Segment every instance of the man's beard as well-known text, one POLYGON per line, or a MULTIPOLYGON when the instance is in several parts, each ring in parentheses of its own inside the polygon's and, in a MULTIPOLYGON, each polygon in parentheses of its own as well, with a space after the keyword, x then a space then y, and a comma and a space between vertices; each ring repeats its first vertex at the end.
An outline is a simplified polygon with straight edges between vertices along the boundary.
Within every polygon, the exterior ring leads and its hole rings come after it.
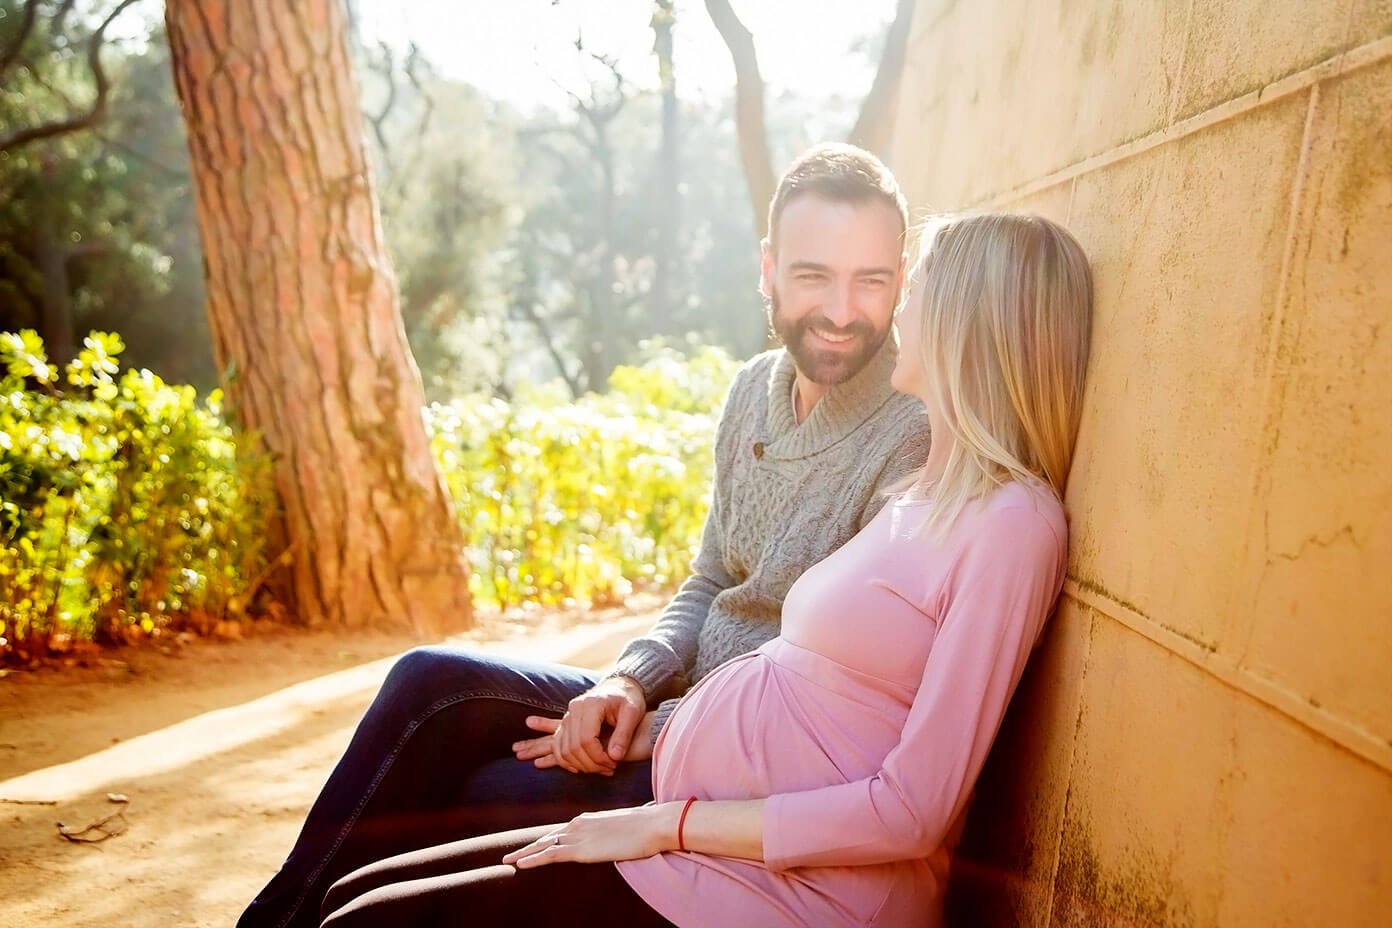
POLYGON ((780 297, 775 288, 770 299, 769 316, 773 332, 792 357, 799 371, 814 383, 825 386, 834 386, 845 382, 863 370, 880 349, 889 333, 889 326, 878 332, 867 322, 859 320, 843 328, 835 326, 819 314, 795 320, 786 320, 780 310, 780 297), (817 347, 811 341, 817 337, 810 331, 814 326, 835 335, 853 335, 858 341, 850 351, 838 351, 817 347))

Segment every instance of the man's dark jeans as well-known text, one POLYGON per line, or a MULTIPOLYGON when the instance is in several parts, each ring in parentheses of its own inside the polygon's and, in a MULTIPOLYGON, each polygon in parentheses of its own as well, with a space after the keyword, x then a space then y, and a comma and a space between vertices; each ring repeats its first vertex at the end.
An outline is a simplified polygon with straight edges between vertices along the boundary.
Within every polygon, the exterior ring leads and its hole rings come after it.
POLYGON ((593 673, 564 666, 495 658, 454 649, 433 647, 414 649, 398 660, 358 727, 349 746, 312 807, 301 832, 282 868, 243 913, 237 928, 302 928, 318 924, 319 905, 329 885, 357 868, 389 856, 473 836, 567 820, 582 812, 639 805, 652 800, 650 763, 621 763, 615 776, 575 775, 559 769, 539 770, 512 757, 511 744, 530 735, 523 720, 533 714, 560 716, 571 699, 590 688, 599 678, 593 673))

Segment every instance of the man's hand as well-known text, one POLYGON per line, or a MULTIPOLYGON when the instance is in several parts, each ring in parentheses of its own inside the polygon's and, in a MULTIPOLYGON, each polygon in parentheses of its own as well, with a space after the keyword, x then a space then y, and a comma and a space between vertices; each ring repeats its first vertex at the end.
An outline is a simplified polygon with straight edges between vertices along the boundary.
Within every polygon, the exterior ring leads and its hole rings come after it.
MULTIPOLYGON (((531 716, 526 719, 527 726, 535 731, 544 733, 542 737, 518 741, 512 747, 518 760, 531 760, 536 767, 544 769, 560 765, 554 751, 553 733, 560 727, 561 719, 537 716, 531 716)), ((655 711, 646 713, 635 731, 625 755, 618 760, 629 762, 648 760, 652 757, 653 743, 651 728, 655 711)), ((607 754, 612 743, 612 737, 605 749, 607 754)))
MULTIPOLYGON (((627 759, 641 723, 647 718, 645 695, 637 682, 627 677, 617 676, 607 678, 585 693, 570 702, 566 714, 559 720, 536 717, 527 719, 528 727, 546 733, 547 737, 517 742, 512 746, 519 759, 532 759, 538 767, 558 765, 573 773, 585 772, 612 775, 619 761, 627 759), (605 724, 612 728, 606 744, 601 741, 600 733, 605 724)), ((651 753, 650 731, 645 727, 638 748, 651 753)))

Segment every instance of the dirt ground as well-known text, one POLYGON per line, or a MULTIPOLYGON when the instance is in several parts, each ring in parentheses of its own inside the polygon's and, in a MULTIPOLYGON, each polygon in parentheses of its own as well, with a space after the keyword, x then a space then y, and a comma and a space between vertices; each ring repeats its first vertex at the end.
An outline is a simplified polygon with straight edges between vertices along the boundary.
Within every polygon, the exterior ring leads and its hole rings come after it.
MULTIPOLYGON (((0 685, 0 928, 67 928, 71 926, 231 926, 243 906, 279 866, 310 803, 396 655, 420 642, 406 635, 278 631, 239 641, 195 641, 162 651, 150 648, 112 652, 90 665, 6 673, 0 685), (86 838, 117 832, 104 840, 80 844, 61 837, 57 823, 74 832, 117 815, 86 838)), ((592 667, 606 666, 625 641, 649 627, 660 599, 634 599, 625 608, 585 612, 537 612, 484 618, 474 631, 449 639, 448 643, 592 667)))

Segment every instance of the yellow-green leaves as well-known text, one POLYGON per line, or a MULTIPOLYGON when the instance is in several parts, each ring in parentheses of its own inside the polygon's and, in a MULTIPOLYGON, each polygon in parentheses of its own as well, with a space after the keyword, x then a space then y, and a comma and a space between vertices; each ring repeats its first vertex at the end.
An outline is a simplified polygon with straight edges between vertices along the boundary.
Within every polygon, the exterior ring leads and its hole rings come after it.
MULTIPOLYGON (((66 371, 64 392, 56 392, 55 371, 33 331, 0 335, 0 627, 0 655, 39 656, 53 639, 121 642, 185 626, 204 627, 264 610, 257 586, 289 561, 289 553, 266 550, 274 495, 270 459, 224 420, 220 390, 201 403, 192 387, 167 384, 150 372, 118 369, 122 343, 117 336, 93 332, 66 371)), ((523 391, 511 403, 475 395, 425 409, 433 446, 469 541, 474 595, 484 605, 612 601, 636 586, 669 587, 686 576, 708 504, 716 412, 737 365, 722 352, 709 348, 689 358, 660 350, 645 364, 615 370, 608 393, 571 401, 555 387, 523 391)))
POLYGON ((200 404, 192 387, 167 385, 147 371, 119 371, 122 342, 118 336, 93 332, 66 370, 65 393, 51 390, 56 374, 34 332, 0 335, 0 524, 0 620, 7 628, 0 655, 39 656, 56 635, 72 640, 124 641, 184 624, 204 625, 226 614, 232 598, 249 599, 271 553, 264 550, 271 484, 269 463, 227 425, 216 408, 200 404), (37 380, 45 389, 28 389, 37 380))
POLYGON ((0 353, 3 357, 10 376, 21 380, 30 376, 44 385, 53 382, 57 375, 57 369, 48 363, 42 340, 33 329, 24 329, 17 333, 0 333, 0 353))
POLYGON ((470 549, 474 596, 485 605, 619 600, 636 585, 667 588, 685 577, 699 537, 709 499, 716 413, 737 365, 722 351, 708 348, 689 359, 665 350, 643 365, 617 368, 607 393, 570 401, 550 387, 522 393, 510 404, 488 397, 468 397, 427 409, 434 449, 450 487, 470 549))

